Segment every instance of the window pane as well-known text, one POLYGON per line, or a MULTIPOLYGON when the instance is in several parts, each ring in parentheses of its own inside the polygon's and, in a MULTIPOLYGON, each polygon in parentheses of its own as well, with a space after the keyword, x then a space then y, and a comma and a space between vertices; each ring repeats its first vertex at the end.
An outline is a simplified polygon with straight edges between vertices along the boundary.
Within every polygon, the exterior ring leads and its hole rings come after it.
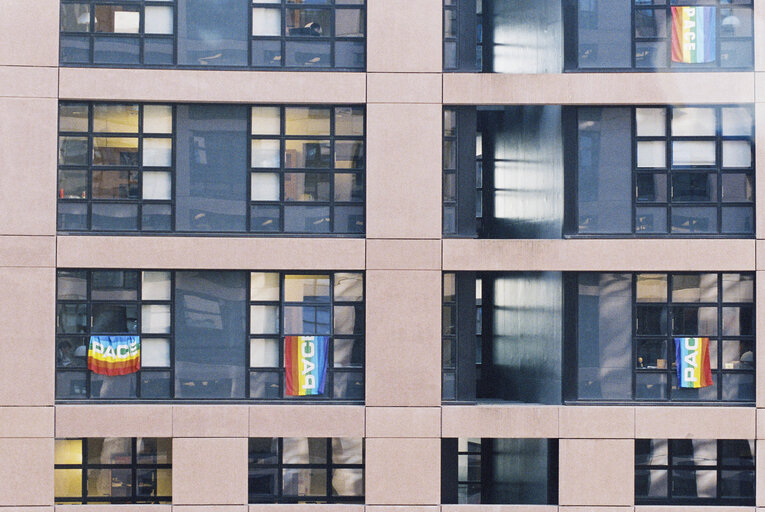
POLYGON ((172 218, 171 215, 170 205, 144 204, 142 208, 142 230, 147 231, 170 231, 172 218))
POLYGON ((666 166, 666 144, 662 141, 639 141, 637 144, 637 166, 645 168, 662 168, 666 166))
POLYGON ((363 135, 364 131, 364 107, 339 107, 335 109, 335 135, 363 135))
POLYGON ((667 211, 666 207, 641 207, 636 209, 635 232, 639 234, 658 233, 667 233, 667 211))
POLYGON ((638 302, 666 302, 667 296, 667 278, 666 274, 637 274, 637 289, 636 298, 638 302))
POLYGON ((92 299, 97 300, 137 300, 138 274, 136 271, 120 271, 104 270, 102 271, 92 271, 91 276, 92 299))
POLYGON ((84 304, 57 304, 57 310, 56 329, 58 333, 69 334, 78 334, 87 333, 88 326, 87 311, 87 306, 84 304))
POLYGON ((288 8, 286 12, 287 20, 286 18, 287 35, 294 36, 330 36, 332 31, 331 24, 331 11, 327 9, 301 8, 288 8))
POLYGON ((363 306, 334 306, 334 335, 351 334, 363 334, 364 320, 363 306))
POLYGON ((716 136, 716 116, 715 109, 711 108, 672 108, 672 136, 716 136))
POLYGON ((322 42, 290 42, 288 41, 286 45, 286 66, 314 67, 330 67, 330 44, 322 42))
POLYGON ((257 36, 281 36, 281 12, 279 9, 267 8, 253 8, 252 15, 253 24, 252 31, 252 35, 257 36))
POLYGON ((334 232, 339 233, 363 233, 364 229, 364 210, 362 206, 354 207, 341 207, 339 206, 335 208, 335 213, 334 232))
POLYGON ((62 32, 88 32, 90 25, 90 5, 82 3, 75 4, 61 4, 61 17, 60 26, 62 32))
POLYGON ((336 173, 334 176, 334 197, 335 201, 343 201, 347 202, 354 201, 364 201, 364 195, 363 176, 358 173, 336 173))
POLYGON ((755 398, 755 377, 753 373, 743 374, 724 373, 722 376, 723 382, 723 400, 730 401, 745 401, 752 402, 755 398))
POLYGON ((358 367, 363 367, 364 363, 364 344, 362 340, 352 339, 342 339, 335 338, 333 341, 333 363, 335 368, 358 367))
POLYGON ((730 174, 726 173, 722 175, 722 202, 752 202, 754 194, 753 179, 751 174, 736 173, 730 174))
POLYGON ((283 485, 282 490, 284 496, 326 496, 327 474, 326 470, 322 469, 310 469, 286 468, 282 470, 283 485))
POLYGON ((319 233, 325 233, 330 231, 329 207, 324 207, 290 206, 284 208, 284 213, 285 217, 284 224, 285 231, 292 232, 319 233))
POLYGON ((665 335, 667 332, 667 315, 666 308, 659 306, 643 306, 641 305, 636 307, 636 318, 637 324, 636 329, 636 333, 640 335, 665 335))
POLYGON ((752 151, 750 143, 747 141, 723 141, 722 145, 723 153, 723 167, 729 168, 736 167, 747 168, 751 167, 752 161, 752 151))
POLYGON ((707 274, 677 274, 672 276, 672 302, 717 302, 717 288, 718 280, 716 274, 709 273, 707 274))
POLYGON ((271 367, 276 368, 280 367, 279 348, 279 339, 270 339, 256 338, 250 340, 250 367, 271 367))
POLYGON ((338 141, 335 145, 335 168, 343 168, 354 169, 364 167, 364 147, 363 143, 359 141, 349 142, 344 142, 338 141))
POLYGON ((126 166, 138 166, 138 138, 133 138, 95 137, 93 140, 93 165, 126 166))
MULTIPOLYGON (((55 439, 54 458, 54 464, 82 464, 82 439, 55 439)), ((60 496, 57 493, 56 496, 60 496)))
POLYGON ((259 140, 257 139, 252 141, 251 146, 252 151, 251 164, 252 168, 278 168, 280 164, 280 144, 279 140, 259 140))
POLYGON ((363 37, 365 33, 364 18, 360 9, 337 9, 335 13, 335 36, 340 37, 363 37))
POLYGON ((136 333, 138 320, 137 306, 133 304, 99 304, 97 303, 92 305, 92 332, 97 333, 136 333))
POLYGON ((672 455, 670 463, 675 466, 682 466, 717 465, 717 440, 709 439, 695 439, 691 440, 685 439, 680 440, 670 440, 670 444, 672 451, 672 455))
POLYGON ((723 307, 722 310, 723 335, 740 336, 738 335, 750 336, 754 335, 754 311, 752 306, 744 306, 740 307, 723 307))
POLYGON ((59 107, 59 131, 66 132, 88 132, 88 117, 89 109, 87 104, 61 104, 59 107))
POLYGON ((635 446, 636 450, 635 459, 635 465, 668 465, 668 441, 665 439, 635 439, 635 446))
POLYGON ((281 116, 279 107, 271 107, 259 106, 257 107, 252 107, 251 116, 252 134, 263 135, 280 135, 281 116))
POLYGON ((174 43, 173 39, 144 37, 144 64, 149 65, 161 65, 170 66, 174 64, 174 43))
POLYGON ((288 274, 284 276, 285 295, 284 300, 288 302, 329 302, 329 289, 330 275, 296 275, 288 274))
POLYGON ((635 491, 636 497, 655 498, 666 498, 668 495, 668 485, 667 470, 658 470, 636 469, 635 474, 636 479, 635 484, 635 491))
POLYGON ((140 38, 136 37, 106 37, 102 36, 94 38, 93 45, 94 62, 97 64, 140 64, 140 38))
POLYGON ((755 474, 753 470, 743 470, 739 471, 733 470, 720 471, 720 498, 749 498, 754 499, 755 495, 755 474))
POLYGON ((281 398, 280 385, 281 377, 279 372, 252 372, 250 376, 250 398, 281 398))
POLYGON ((171 281, 170 272, 166 271, 144 271, 142 274, 142 283, 141 294, 143 300, 171 300, 171 281))
POLYGON ((755 448, 753 440, 743 440, 721 440, 721 458, 720 463, 723 465, 747 466, 754 467, 754 463, 755 448))
POLYGON ((144 116, 143 121, 143 133, 163 133, 168 134, 172 133, 172 126, 173 122, 172 107, 165 105, 143 105, 144 116))
POLYGON ((141 341, 141 363, 142 367, 158 367, 167 368, 171 366, 170 347, 170 340, 166 338, 143 338, 141 341))
POLYGON ((752 207, 724 207, 722 210, 722 233, 743 233, 748 234, 754 232, 754 212, 752 207))
POLYGON ((168 138, 144 138, 143 143, 143 157, 142 162, 143 166, 164 167, 170 167, 172 164, 172 140, 168 138))
POLYGON ((360 273, 334 273, 334 297, 335 301, 359 301, 363 300, 363 275, 360 273))
POLYGON ((716 336, 718 332, 717 323, 717 307, 672 307, 673 335, 700 336, 716 336))
POLYGON ((722 109, 722 133, 726 136, 738 135, 747 136, 751 135, 754 124, 751 109, 742 107, 729 107, 722 109))
POLYGON ((172 178, 170 173, 166 172, 155 172, 144 172, 142 176, 143 180, 143 199, 156 200, 168 200, 172 199, 172 178))
POLYGON ((145 6, 145 24, 144 33, 149 34, 173 34, 173 8, 169 6, 145 6))
POLYGON ((297 438, 285 437, 283 440, 283 464, 327 464, 327 440, 324 438, 297 438))
POLYGON ((667 375, 664 373, 637 373, 635 376, 635 399, 664 400, 667 398, 667 375))
POLYGON ((93 128, 94 132, 99 132, 138 133, 138 105, 102 105, 96 104, 93 108, 93 128))
POLYGON ((82 469, 54 469, 54 494, 56 498, 76 498, 82 496, 82 469))
POLYGON ((692 470, 672 470, 672 494, 674 498, 715 498, 717 493, 717 473, 714 471, 692 470))
POLYGON ((253 301, 278 301, 280 298, 280 285, 278 273, 258 273, 252 272, 250 279, 251 286, 250 299, 253 301))
POLYGON ((258 67, 278 67, 282 65, 281 41, 261 40, 254 40, 252 43, 252 65, 258 67))
POLYGON ((137 374, 133 374, 120 376, 111 377, 97 374, 91 374, 91 398, 111 399, 130 398, 137 398, 136 388, 137 374))
POLYGON ((257 232, 275 232, 280 230, 281 220, 281 208, 278 206, 274 206, 256 205, 251 208, 251 230, 257 232))
POLYGON ((723 349, 723 369, 741 369, 754 370, 754 341, 728 340, 724 340, 722 345, 723 349))
POLYGON ((87 297, 87 271, 79 271, 57 270, 57 298, 65 300, 85 300, 87 297))
POLYGON ((279 201, 281 196, 280 188, 279 174, 275 173, 251 173, 251 195, 250 200, 255 201, 279 201))
POLYGON ((753 301, 754 291, 754 277, 750 274, 743 274, 734 273, 730 274, 723 274, 722 278, 723 290, 723 300, 726 302, 749 302, 753 301))
POLYGON ((330 152, 330 145, 329 141, 287 140, 285 143, 285 157, 284 162, 286 168, 327 168, 331 167, 330 152))
POLYGON ((716 145, 714 141, 673 141, 672 146, 673 155, 672 160, 673 166, 703 166, 715 165, 716 161, 716 145))
POLYGON ((631 62, 632 26, 631 13, 631 0, 610 0, 606 2, 579 2, 578 23, 578 67, 583 68, 631 68, 631 62))
POLYGON ((62 35, 60 39, 60 60, 62 64, 82 63, 86 64, 90 62, 90 38, 86 36, 64 36, 62 35))
POLYGON ((250 3, 237 0, 187 0, 178 4, 178 13, 179 25, 186 28, 178 32, 178 65, 206 66, 247 66, 248 58, 250 3))
POLYGON ((327 335, 331 334, 330 323, 330 307, 284 306, 284 334, 289 335, 327 335))
POLYGON ((56 371, 56 397, 62 399, 72 398, 77 399, 87 398, 87 376, 86 372, 56 371))
POLYGON ((87 367, 87 359, 88 339, 84 337, 71 338, 57 339, 56 348, 56 364, 57 368, 83 368, 87 367))
POLYGON ((135 199, 139 197, 138 178, 138 172, 134 171, 93 171, 92 176, 93 197, 97 199, 135 199))
POLYGON ((287 107, 285 110, 285 131, 286 135, 330 135, 330 115, 331 109, 324 107, 287 107))
POLYGON ((88 139, 85 137, 66 137, 59 137, 59 145, 58 152, 59 156, 58 161, 60 165, 88 165, 88 139))
POLYGON ((673 201, 691 202, 706 202, 717 201, 717 175, 712 173, 694 172, 672 172, 672 197, 673 201))
POLYGON ((143 304, 141 314, 141 332, 154 334, 159 333, 170 333, 170 305, 149 305, 143 304))
POLYGON ((284 195, 285 201, 320 201, 325 202, 330 200, 330 183, 332 176, 327 173, 286 173, 284 176, 284 195))
POLYGON ((279 330, 279 310, 278 306, 260 306, 252 305, 250 308, 251 321, 250 334, 278 334, 279 330))
POLYGON ((672 233, 713 233, 717 231, 717 208, 678 207, 672 208, 672 233))
POLYGON ((667 175, 664 173, 636 173, 636 183, 637 191, 636 195, 637 201, 654 202, 666 202, 667 198, 667 175))
POLYGON ((666 131, 666 109, 662 108, 636 108, 637 136, 664 136, 666 131))
POLYGON ((332 471, 332 496, 362 496, 364 493, 363 478, 363 469, 359 468, 337 468, 332 471))
POLYGON ((665 339, 658 339, 654 340, 637 340, 637 355, 636 368, 645 369, 667 369, 667 344, 665 339))

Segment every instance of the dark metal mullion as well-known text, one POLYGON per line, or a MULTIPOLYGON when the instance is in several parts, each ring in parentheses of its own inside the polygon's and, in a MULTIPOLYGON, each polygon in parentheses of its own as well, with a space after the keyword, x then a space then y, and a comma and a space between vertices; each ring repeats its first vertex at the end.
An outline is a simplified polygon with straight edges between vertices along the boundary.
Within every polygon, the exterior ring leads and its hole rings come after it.
MULTIPOLYGON (((632 199, 631 204, 631 233, 634 234, 636 233, 637 222, 636 218, 637 214, 637 204, 638 200, 637 185, 637 179, 636 179, 638 167, 637 158, 637 149, 638 145, 637 134, 637 108, 632 106, 631 111, 632 117, 631 121, 632 137, 632 151, 633 171, 631 174, 632 199)), ((634 68, 635 52, 634 36, 633 38, 633 52, 632 59, 634 68)), ((633 398, 634 396, 634 380, 633 378, 633 398)), ((633 24, 634 22, 634 14, 633 16, 633 24)))
MULTIPOLYGON (((252 176, 253 172, 252 159, 252 144, 254 140, 253 132, 252 119, 253 105, 248 106, 249 114, 246 122, 247 128, 249 145, 247 144, 246 154, 247 162, 246 190, 247 198, 246 227, 245 231, 249 234, 252 230, 252 214, 254 201, 252 195, 252 176)), ((250 42, 248 50, 250 57, 250 64, 252 57, 251 53, 252 43, 252 36, 250 36, 250 42)), ((252 25, 252 16, 250 14, 248 23, 252 25)), ((246 384, 246 390, 248 391, 247 396, 249 396, 249 384, 246 384)), ((252 12, 252 4, 250 1, 250 12, 252 12)), ((249 336, 249 319, 248 321, 248 334, 249 336)), ((252 34, 252 28, 250 27, 250 34, 252 34)), ((248 362, 249 360, 249 351, 248 353, 248 362)), ((250 278, 248 276, 248 284, 250 278)))
MULTIPOLYGON (((667 272, 666 287, 666 301, 664 305, 666 310, 667 324, 667 334, 665 335, 667 350, 666 356, 667 358, 667 367, 666 371, 667 379, 667 396, 666 401, 671 403, 672 397, 672 383, 673 371, 670 362, 672 358, 675 343, 673 334, 674 318, 672 314, 672 297, 673 275, 667 272)), ((676 366, 675 373, 677 366, 677 361, 675 361, 676 366)))
MULTIPOLYGON (((286 157, 286 105, 279 106, 280 118, 280 126, 279 145, 280 149, 279 162, 279 182, 280 188, 279 192, 280 214, 280 221, 279 232, 284 234, 286 223, 285 190, 286 157)), ((286 61, 286 43, 283 37, 282 43, 285 48, 283 51, 282 62, 286 61)), ((286 23, 286 13, 283 12, 283 23, 286 23)), ((280 285, 283 284, 282 273, 280 273, 280 285)), ((285 8, 283 3, 282 9, 284 12, 285 8)), ((280 322, 282 321, 280 316, 280 322)))
MULTIPOLYGON (((90 337, 92 336, 91 320, 92 314, 92 271, 87 269, 86 274, 86 314, 87 338, 88 342, 87 347, 89 348, 90 337)), ((86 367, 86 396, 88 399, 92 398, 92 385, 91 381, 92 377, 92 373, 89 368, 86 367)))
MULTIPOLYGON (((136 503, 137 491, 137 438, 133 437, 131 439, 131 480, 132 490, 131 494, 129 498, 132 503, 136 503)), ((156 488, 155 493, 156 495, 156 488)))
MULTIPOLYGON (((717 402, 721 401, 723 396, 723 388, 722 365, 723 361, 722 354, 723 344, 722 340, 723 334, 723 297, 722 272, 716 273, 717 285, 717 341, 717 367, 715 372, 718 378, 717 395, 717 402)), ((718 440, 718 464, 720 459, 719 455, 721 454, 718 440)), ((718 205, 718 217, 721 218, 721 209, 718 205)), ((718 194, 721 194, 721 189, 718 189, 718 194)), ((719 492, 719 481, 718 483, 718 494, 719 492)))
POLYGON ((88 467, 87 460, 88 449, 87 451, 88 438, 81 438, 82 460, 82 478, 81 487, 82 503, 87 504, 87 482, 88 480, 87 476, 88 467))
MULTIPOLYGON (((330 151, 330 171, 329 208, 329 232, 335 233, 335 177, 337 172, 336 165, 337 158, 336 155, 336 142, 335 137, 336 133, 335 118, 336 106, 329 106, 330 116, 330 129, 329 133, 330 151)), ((334 68, 334 38, 333 38, 331 54, 331 64, 334 68)), ((334 21, 335 11, 333 7, 331 16, 334 28, 334 21)))

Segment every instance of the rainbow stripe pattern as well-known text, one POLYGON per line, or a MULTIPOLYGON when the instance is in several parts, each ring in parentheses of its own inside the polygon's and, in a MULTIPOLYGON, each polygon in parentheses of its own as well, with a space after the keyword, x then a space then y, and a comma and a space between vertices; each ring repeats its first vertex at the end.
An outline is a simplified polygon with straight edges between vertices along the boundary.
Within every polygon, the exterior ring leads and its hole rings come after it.
POLYGON ((693 64, 714 62, 716 53, 716 7, 710 6, 701 7, 684 6, 680 7, 671 7, 672 15, 672 62, 693 64))
POLYGON ((116 376, 134 373, 140 370, 140 338, 136 336, 91 336, 89 341, 88 354, 88 368, 95 373, 110 376, 116 376))
POLYGON ((687 337, 675 338, 677 376, 680 388, 701 388, 713 385, 709 351, 709 338, 687 337))
POLYGON ((329 336, 285 336, 285 345, 286 396, 297 396, 320 395, 324 393, 328 360, 329 336))

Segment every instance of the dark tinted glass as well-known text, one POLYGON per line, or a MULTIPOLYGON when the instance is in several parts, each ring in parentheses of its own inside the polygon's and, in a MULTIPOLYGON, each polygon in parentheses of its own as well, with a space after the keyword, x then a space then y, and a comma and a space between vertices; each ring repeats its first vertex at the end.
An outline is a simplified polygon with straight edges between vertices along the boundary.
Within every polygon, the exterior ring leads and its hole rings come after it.
POLYGON ((234 0, 178 0, 178 64, 196 66, 247 66, 248 55, 250 6, 248 1, 234 0))

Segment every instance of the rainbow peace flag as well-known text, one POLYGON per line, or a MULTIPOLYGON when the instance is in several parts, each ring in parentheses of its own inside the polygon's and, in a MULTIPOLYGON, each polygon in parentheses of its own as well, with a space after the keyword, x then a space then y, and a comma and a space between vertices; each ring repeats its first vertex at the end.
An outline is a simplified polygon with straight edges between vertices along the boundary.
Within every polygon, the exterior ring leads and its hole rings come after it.
POLYGON ((707 6, 703 7, 681 6, 683 7, 671 7, 672 13, 672 61, 680 63, 706 63, 715 61, 716 49, 716 7, 707 6))
POLYGON ((324 393, 327 372, 329 337, 325 336, 285 336, 286 395, 293 396, 319 395, 324 393))
POLYGON ((91 336, 88 349, 88 368, 94 373, 111 376, 125 375, 137 372, 140 368, 140 338, 136 336, 91 336))
POLYGON ((680 388, 701 388, 713 385, 709 351, 709 338, 685 337, 680 338, 675 338, 677 377, 680 388))

